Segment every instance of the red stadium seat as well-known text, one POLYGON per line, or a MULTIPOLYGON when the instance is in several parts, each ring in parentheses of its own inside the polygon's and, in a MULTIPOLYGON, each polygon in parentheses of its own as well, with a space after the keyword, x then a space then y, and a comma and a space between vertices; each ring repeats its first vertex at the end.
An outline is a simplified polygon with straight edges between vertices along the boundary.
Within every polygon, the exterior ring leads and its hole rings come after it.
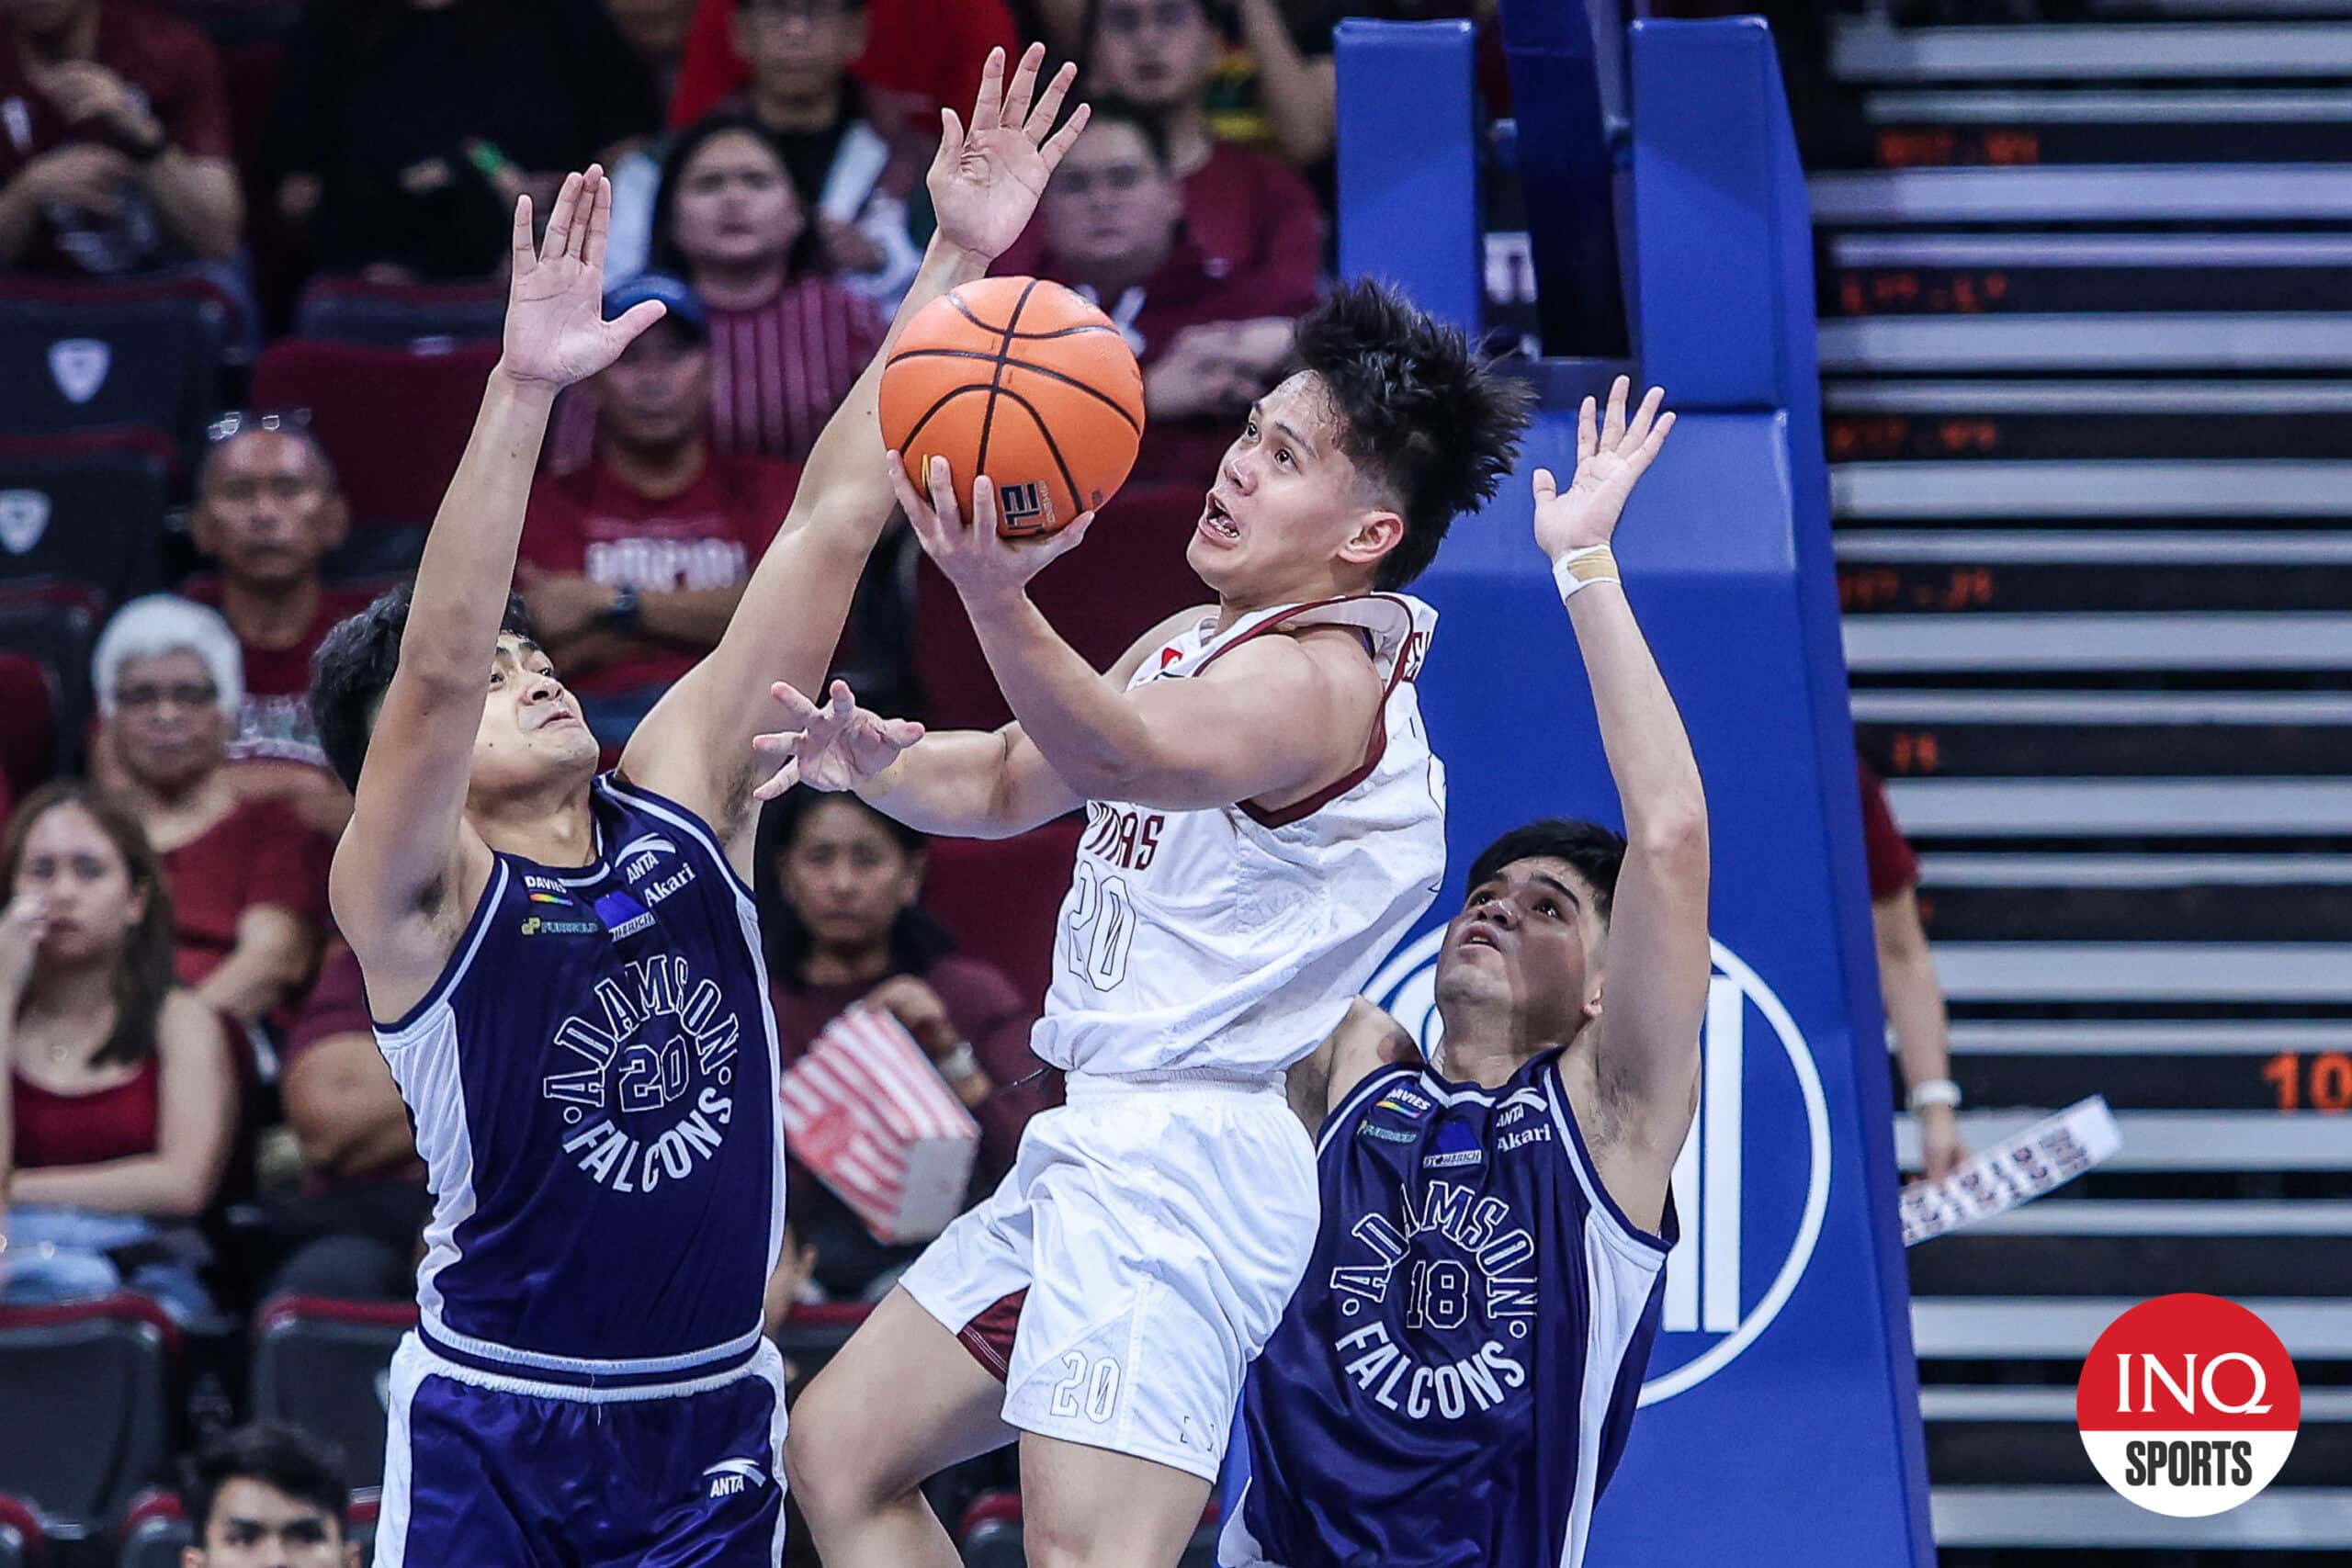
POLYGON ((140 1495, 126 1510, 117 1530, 119 1541, 118 1568, 178 1568, 184 1549, 194 1544, 195 1529, 178 1495, 160 1487, 140 1495))
POLYGON ((354 536, 333 564, 338 577, 372 575, 410 566, 465 448, 498 347, 495 344, 426 353, 291 338, 266 349, 255 366, 252 400, 258 408, 308 408, 311 429, 331 455, 353 514, 354 536))
POLYGON ((1083 819, 1074 816, 1013 838, 998 840, 939 839, 932 842, 923 903, 956 934, 961 952, 1003 969, 1033 1008, 1041 1008, 1050 977, 1056 917, 1069 884, 1083 819))
POLYGON ((179 1331, 159 1305, 140 1296, 119 1294, 62 1305, 0 1307, 0 1488, 30 1500, 48 1515, 87 1522, 111 1517, 141 1490, 163 1479, 173 1450, 179 1331))
POLYGON ((507 290, 503 283, 388 284, 348 277, 320 277, 308 284, 297 307, 295 331, 298 337, 423 351, 467 344, 497 343, 503 334, 507 290))
POLYGON ((68 282, 12 278, 0 281, 0 384, 9 388, 8 429, 20 435, 122 426, 154 428, 192 451, 218 403, 220 371, 228 345, 243 339, 243 307, 219 287, 198 277, 114 283, 68 282))
POLYGON ((256 1313, 254 1325, 250 1405, 255 1418, 288 1421, 334 1443, 343 1451, 350 1478, 371 1486, 381 1479, 385 1458, 387 1372, 400 1339, 418 1320, 413 1304, 353 1302, 288 1295, 265 1303, 256 1313))
POLYGON ((13 656, 0 675, 0 765, 18 796, 53 774, 78 771, 91 712, 91 652, 107 608, 96 592, 86 584, 51 581, 0 585, 0 649, 13 656))
MULTIPOLYGON (((1169 615, 1215 598, 1184 560, 1201 511, 1204 488, 1164 485, 1125 489, 1103 512, 1082 546, 1040 572, 1031 587, 1032 597, 1060 634, 1098 670, 1114 664, 1138 637, 1169 615)), ((915 663, 929 724, 944 728, 995 728, 1012 717, 982 656, 956 592, 925 558, 919 570, 916 596, 915 663)))
POLYGON ((1021 1500, 1016 1493, 998 1492, 982 1495, 967 1508, 955 1534, 959 1552, 967 1568, 1021 1568, 1025 1560, 1023 1545, 1021 1500))
POLYGON ((12 1496, 0 1494, 0 1568, 43 1568, 47 1561, 46 1537, 38 1516, 28 1503, 12 1496))

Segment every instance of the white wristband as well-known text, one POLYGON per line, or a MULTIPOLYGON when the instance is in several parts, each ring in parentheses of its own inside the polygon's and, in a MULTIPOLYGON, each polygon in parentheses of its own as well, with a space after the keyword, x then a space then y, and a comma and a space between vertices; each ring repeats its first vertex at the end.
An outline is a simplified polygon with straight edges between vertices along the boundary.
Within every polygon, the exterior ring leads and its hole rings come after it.
POLYGON ((1553 570, 1555 585, 1564 604, 1579 592, 1599 583, 1620 583, 1619 569, 1609 544, 1599 544, 1570 551, 1555 560, 1553 570))
POLYGON ((935 1066, 942 1077, 951 1084, 962 1083, 978 1075, 981 1069, 974 1046, 967 1041, 961 1041, 945 1055, 937 1059, 935 1066))
POLYGON ((1939 1106, 1958 1108, 1963 1100, 1959 1084, 1949 1077, 1922 1081, 1911 1089, 1908 1097, 1908 1108, 1915 1113, 1923 1108, 1939 1106))

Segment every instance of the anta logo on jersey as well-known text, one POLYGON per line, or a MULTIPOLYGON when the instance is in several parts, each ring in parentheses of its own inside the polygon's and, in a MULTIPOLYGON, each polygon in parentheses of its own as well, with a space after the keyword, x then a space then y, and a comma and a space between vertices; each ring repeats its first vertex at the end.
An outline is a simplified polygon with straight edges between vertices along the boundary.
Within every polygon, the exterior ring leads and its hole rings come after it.
POLYGON ((607 976, 594 986, 598 1016, 571 1015, 559 1026, 552 1043, 564 1068, 543 1078, 544 1098, 561 1104, 568 1133, 562 1145, 582 1171, 616 1192, 642 1192, 686 1176, 718 1151, 731 1120, 733 1066, 742 1028, 714 980, 695 977, 685 957, 671 954, 627 964, 627 982, 607 976))
MULTIPOLYGON (((1721 942, 1713 942, 1713 964, 1702 1041, 1701 1109, 1671 1174, 1671 1189, 1680 1233, 1668 1259, 1660 1335, 1653 1350, 1639 1403, 1649 1405, 1698 1385, 1736 1359, 1770 1327, 1802 1280, 1822 1231, 1830 1190, 1832 1146, 1825 1089, 1810 1047, 1785 1005, 1754 970, 1721 942)), ((1438 926, 1401 947, 1365 988, 1442 1065, 1442 1029, 1435 1003, 1435 961, 1445 932, 1438 926)), ((1497 1141, 1498 1156, 1534 1140, 1538 1129, 1520 1129, 1497 1141)), ((1515 1122, 1515 1104, 1497 1116, 1498 1128, 1515 1122)))
POLYGON ((1145 870, 1152 863, 1165 821, 1164 815, 1098 803, 1089 803, 1089 829, 1080 847, 1082 852, 1091 853, 1125 869, 1145 870))
POLYGON ((1534 1242, 1528 1229, 1515 1224, 1509 1202, 1457 1183, 1435 1180, 1396 1219, 1375 1213, 1360 1217, 1349 1234, 1353 1243, 1329 1278, 1343 1319, 1357 1322, 1333 1342, 1345 1372, 1377 1403, 1416 1420, 1434 1416, 1449 1420, 1493 1408, 1527 1382, 1527 1369, 1503 1339, 1525 1340, 1537 1310, 1534 1242), (1498 1333, 1471 1356, 1444 1363, 1417 1364, 1373 1307, 1397 1304, 1406 1333, 1452 1333, 1476 1317, 1498 1333))

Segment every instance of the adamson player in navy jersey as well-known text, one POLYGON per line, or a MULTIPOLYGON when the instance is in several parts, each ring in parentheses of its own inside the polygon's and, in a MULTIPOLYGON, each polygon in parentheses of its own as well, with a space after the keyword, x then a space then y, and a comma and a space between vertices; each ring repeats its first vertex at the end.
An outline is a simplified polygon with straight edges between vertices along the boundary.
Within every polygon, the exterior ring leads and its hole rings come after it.
MULTIPOLYGON (((503 354, 414 581, 334 630, 314 660, 313 703, 324 750, 356 797, 330 881, 334 913, 361 963, 379 1043, 413 1118, 435 1202, 418 1283, 420 1326, 396 1352, 389 1391, 389 1441, 377 1563, 421 1568, 777 1563, 783 1545, 781 1364, 761 1334, 763 1290, 779 1256, 784 1189, 775 1039, 748 879, 755 827, 753 735, 768 722, 772 682, 814 689, 831 658, 861 570, 894 506, 876 412, 879 355, 810 453, 796 502, 737 604, 688 592, 621 598, 610 617, 653 634, 723 621, 724 636, 638 728, 613 774, 597 775, 598 745, 509 597, 526 495, 555 394, 611 363, 662 310, 651 301, 605 321, 601 290, 610 188, 594 167, 567 179, 536 246, 527 202, 517 203, 503 354)), ((985 268, 1022 231, 1083 112, 1048 141, 1072 73, 1066 69, 1035 102, 1040 49, 1006 81, 1001 51, 989 58, 969 128, 947 115, 930 181, 939 229, 899 321, 985 268)))
POLYGON ((1573 484, 1555 495, 1551 474, 1535 475, 1535 538, 1552 559, 1588 674, 1631 842, 1590 823, 1540 821, 1507 833, 1479 857, 1439 954, 1435 995, 1444 1031, 1437 1065, 1425 1068, 1394 1021, 1365 1003, 1290 1077, 1294 1103, 1317 1132, 1322 1216, 1314 1259, 1279 1328, 1251 1371, 1243 1407, 1253 1478, 1219 1545, 1227 1568, 1579 1568, 1595 1505, 1621 1453, 1658 1321, 1664 1263, 1675 1234, 1668 1178, 1696 1109, 1700 1032, 1708 987, 1708 830, 1701 782, 1683 726, 1629 607, 1608 547, 1629 491, 1671 428, 1654 389, 1628 422, 1620 379, 1599 428, 1587 400, 1573 484))

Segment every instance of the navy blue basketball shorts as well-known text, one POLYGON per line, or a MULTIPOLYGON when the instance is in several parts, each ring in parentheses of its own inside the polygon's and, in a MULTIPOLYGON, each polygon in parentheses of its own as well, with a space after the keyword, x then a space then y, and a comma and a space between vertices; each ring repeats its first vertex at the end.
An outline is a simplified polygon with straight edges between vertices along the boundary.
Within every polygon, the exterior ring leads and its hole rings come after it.
POLYGON ((741 1363, 691 1381, 640 1387, 589 1389, 504 1376, 438 1356, 411 1333, 396 1352, 390 1373, 386 1469, 375 1555, 376 1568, 766 1568, 781 1564, 785 1536, 783 1448, 786 1425, 782 1358, 765 1339, 741 1363))

